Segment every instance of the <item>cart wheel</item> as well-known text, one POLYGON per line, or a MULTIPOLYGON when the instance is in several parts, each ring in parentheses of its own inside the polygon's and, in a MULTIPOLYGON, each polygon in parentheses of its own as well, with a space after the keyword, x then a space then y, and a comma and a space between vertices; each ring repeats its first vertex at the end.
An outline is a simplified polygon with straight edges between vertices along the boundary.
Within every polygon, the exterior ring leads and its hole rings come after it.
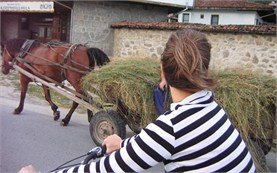
POLYGON ((100 111, 93 115, 90 122, 90 134, 92 139, 96 145, 102 145, 103 140, 108 136, 113 134, 117 134, 119 136, 123 139, 126 137, 126 127, 124 122, 121 117, 120 118, 118 114, 116 111, 110 110, 108 111, 100 111))

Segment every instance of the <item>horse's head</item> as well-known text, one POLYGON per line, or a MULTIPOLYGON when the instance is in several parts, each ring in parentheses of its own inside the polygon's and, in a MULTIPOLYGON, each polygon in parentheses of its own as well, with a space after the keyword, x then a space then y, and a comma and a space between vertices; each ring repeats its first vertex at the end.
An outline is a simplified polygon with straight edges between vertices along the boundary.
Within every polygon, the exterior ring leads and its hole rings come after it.
POLYGON ((7 74, 9 73, 10 69, 14 68, 12 67, 13 63, 14 56, 11 55, 7 49, 5 45, 4 48, 3 47, 1 55, 2 57, 2 73, 6 75, 7 74))
POLYGON ((9 40, 4 44, 2 45, 1 43, 1 47, 2 65, 2 73, 6 75, 7 74, 8 74, 13 65, 13 61, 16 56, 20 51, 20 49, 22 45, 25 41, 25 39, 11 39, 13 40, 9 40))

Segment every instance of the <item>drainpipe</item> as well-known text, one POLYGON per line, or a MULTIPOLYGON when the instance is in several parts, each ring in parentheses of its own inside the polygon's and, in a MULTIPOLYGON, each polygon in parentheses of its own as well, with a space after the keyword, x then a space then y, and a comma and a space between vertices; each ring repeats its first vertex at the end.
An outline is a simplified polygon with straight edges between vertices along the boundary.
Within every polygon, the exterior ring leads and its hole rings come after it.
POLYGON ((179 14, 184 12, 188 10, 188 5, 186 4, 185 10, 184 8, 182 11, 181 11, 177 13, 176 14, 176 15, 180 15, 179 14))
POLYGON ((71 9, 70 16, 70 23, 69 36, 69 41, 71 44, 73 40, 72 36, 73 38, 73 33, 72 35, 73 29, 73 11, 74 13, 73 9, 71 9))
POLYGON ((60 2, 57 1, 59 0, 54 0, 52 1, 62 6, 71 10, 72 10, 72 8, 60 2))
POLYGON ((168 17, 169 18, 168 20, 169 24, 171 22, 171 18, 176 17, 176 15, 178 19, 178 15, 188 10, 188 3, 186 3, 186 5, 184 9, 178 12, 173 14, 169 14, 168 17))

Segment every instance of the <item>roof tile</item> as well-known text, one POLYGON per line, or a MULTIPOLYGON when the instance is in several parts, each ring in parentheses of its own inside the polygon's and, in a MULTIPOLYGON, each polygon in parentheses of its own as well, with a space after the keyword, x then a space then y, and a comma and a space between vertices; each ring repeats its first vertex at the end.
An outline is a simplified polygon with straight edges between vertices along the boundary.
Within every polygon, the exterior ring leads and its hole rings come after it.
POLYGON ((195 0, 195 4, 194 9, 228 9, 247 10, 273 10, 273 7, 269 5, 258 3, 250 2, 247 0, 195 0))
POLYGON ((277 26, 275 25, 257 25, 259 26, 251 25, 220 25, 216 26, 201 24, 179 23, 157 22, 140 22, 122 21, 120 22, 112 23, 111 28, 122 28, 139 29, 143 29, 164 30, 169 30, 188 29, 192 29, 205 32, 212 32, 233 33, 238 33, 257 34, 272 35, 276 35, 277 31, 277 26))

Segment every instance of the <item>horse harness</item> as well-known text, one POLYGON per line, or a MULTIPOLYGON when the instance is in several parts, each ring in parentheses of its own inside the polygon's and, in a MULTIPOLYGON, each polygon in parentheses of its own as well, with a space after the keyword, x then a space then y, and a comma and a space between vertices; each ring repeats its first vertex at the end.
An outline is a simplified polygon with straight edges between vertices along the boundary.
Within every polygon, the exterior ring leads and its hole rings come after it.
POLYGON ((26 56, 27 52, 28 52, 35 41, 36 40, 33 40, 27 39, 23 44, 17 57, 22 59, 26 56))
MULTIPOLYGON (((40 64, 38 63, 31 62, 29 61, 24 59, 25 56, 28 55, 41 59, 49 63, 49 65, 53 65, 56 66, 61 67, 63 74, 65 69, 71 70, 82 74, 88 74, 90 70, 90 69, 86 67, 89 70, 86 71, 80 70, 74 67, 67 65, 66 63, 70 56, 70 53, 74 51, 77 47, 78 46, 77 44, 73 44, 69 47, 67 51, 64 55, 60 54, 64 59, 63 62, 59 63, 54 62, 43 57, 34 55, 31 53, 29 51, 31 47, 35 41, 33 40, 26 40, 22 46, 19 54, 15 59, 14 61, 24 62, 30 64, 40 64)), ((50 47, 51 48, 51 45, 49 44, 42 44, 50 47)), ((85 67, 85 66, 82 65, 75 62, 75 64, 85 67)), ((58 54, 54 49, 51 49, 52 50, 58 54)), ((74 63, 74 61, 70 61, 74 63)), ((7 52, 9 53, 8 50, 7 52)))
MULTIPOLYGON (((14 58, 12 63, 16 63, 16 61, 23 63, 24 65, 25 66, 35 74, 40 77, 43 78, 48 81, 69 91, 73 93, 77 96, 85 100, 88 100, 89 98, 75 91, 68 87, 67 87, 60 83, 38 72, 35 68, 30 65, 35 63, 24 59, 25 56, 28 55, 47 61, 51 65, 53 65, 61 67, 62 71, 61 74, 64 79, 66 79, 65 76, 65 69, 67 69, 75 71, 79 73, 86 74, 88 74, 88 71, 83 71, 68 65, 66 63, 71 52, 75 50, 76 49, 78 45, 76 44, 72 44, 67 51, 62 57, 64 57, 64 59, 62 63, 57 63, 49 60, 42 57, 36 56, 30 53, 29 51, 35 40, 31 40, 27 39, 23 44, 18 55, 14 58)), ((12 57, 10 54, 6 48, 6 51, 10 57, 12 57)), ((46 46, 50 46, 52 45, 48 45, 46 46)))

